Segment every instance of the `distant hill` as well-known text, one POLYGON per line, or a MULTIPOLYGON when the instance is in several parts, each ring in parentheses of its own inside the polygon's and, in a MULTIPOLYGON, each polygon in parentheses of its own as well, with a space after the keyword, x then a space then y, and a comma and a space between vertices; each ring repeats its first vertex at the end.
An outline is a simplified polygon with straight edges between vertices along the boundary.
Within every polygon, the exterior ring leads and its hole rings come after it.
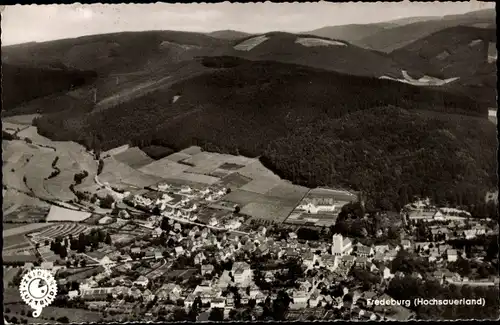
POLYGON ((328 26, 317 29, 311 31, 305 32, 302 34, 312 35, 334 39, 343 40, 351 43, 355 43, 357 41, 386 29, 399 26, 388 22, 386 23, 360 24, 355 24, 335 26, 328 26))
POLYGON ((400 76, 402 69, 414 70, 414 74, 419 72, 408 65, 402 65, 385 54, 361 48, 344 41, 335 40, 328 38, 302 34, 300 35, 281 32, 272 32, 265 34, 252 36, 235 42, 233 48, 227 51, 227 55, 240 57, 253 60, 262 60, 298 64, 353 75, 379 77, 384 75, 395 76, 400 76))
POLYGON ((488 62, 488 56, 490 44, 496 42, 496 29, 487 29, 463 26, 458 26, 439 31, 405 46, 391 53, 392 57, 401 62, 410 62, 421 71, 427 74, 444 78, 460 77, 457 81, 445 86, 448 89, 467 94, 487 106, 496 107, 496 62, 488 62))
POLYGON ((100 76, 111 74, 127 73, 140 71, 145 69, 154 70, 165 65, 191 59, 199 55, 208 55, 213 51, 227 44, 227 41, 214 38, 201 33, 196 33, 173 31, 148 31, 146 32, 126 32, 87 36, 71 39, 66 39, 40 43, 25 44, 2 47, 2 61, 8 63, 35 66, 58 63, 71 68, 86 70, 90 69, 98 72, 100 76))
POLYGON ((235 40, 247 37, 251 35, 251 34, 238 31, 230 30, 219 30, 221 31, 216 31, 206 34, 209 36, 216 38, 227 40, 235 40))
POLYGON ((403 47, 419 39, 427 36, 435 32, 448 28, 462 25, 467 26, 489 28, 496 28, 496 13, 494 9, 488 9, 459 15, 455 15, 445 16, 441 19, 437 20, 426 20, 391 28, 381 30, 373 34, 356 41, 355 44, 362 47, 384 52, 389 52, 403 47))
POLYGON ((496 151, 495 128, 486 118, 487 114, 468 98, 385 80, 345 75, 302 66, 272 62, 254 62, 237 59, 232 64, 229 57, 222 58, 223 63, 214 62, 219 58, 203 58, 202 63, 209 66, 225 66, 186 80, 93 114, 63 112, 46 115, 35 121, 40 133, 53 139, 83 141, 92 135, 98 135, 102 140, 103 150, 127 143, 144 147, 152 145, 168 147, 177 150, 195 144, 213 151, 237 153, 249 156, 260 156, 263 162, 281 175, 297 183, 310 186, 342 184, 357 189, 369 189, 371 204, 393 209, 392 203, 398 202, 398 191, 406 184, 411 184, 414 194, 430 194, 434 188, 439 189, 455 200, 458 192, 470 187, 483 191, 494 184, 496 173, 494 165, 496 151))

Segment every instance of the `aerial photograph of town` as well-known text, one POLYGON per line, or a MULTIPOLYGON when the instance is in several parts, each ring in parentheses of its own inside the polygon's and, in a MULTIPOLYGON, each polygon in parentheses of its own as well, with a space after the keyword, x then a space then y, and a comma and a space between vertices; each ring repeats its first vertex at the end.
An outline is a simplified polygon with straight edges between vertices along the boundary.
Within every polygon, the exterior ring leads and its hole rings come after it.
POLYGON ((331 3, 251 3, 15 5, 2 7, 2 69, 3 307, 5 324, 243 321, 325 321, 492 320, 500 318, 498 243, 497 85, 496 4, 476 1, 469 2, 331 3))

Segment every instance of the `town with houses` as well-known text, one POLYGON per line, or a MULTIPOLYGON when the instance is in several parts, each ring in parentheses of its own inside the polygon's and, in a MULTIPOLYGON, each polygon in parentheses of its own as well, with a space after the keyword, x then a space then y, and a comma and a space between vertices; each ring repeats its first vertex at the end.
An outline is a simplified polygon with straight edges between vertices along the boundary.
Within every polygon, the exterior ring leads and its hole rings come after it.
MULTIPOLYGON (((76 322, 75 315, 94 315, 96 321, 141 321, 304 320, 410 320, 436 316, 402 304, 375 305, 374 300, 401 299, 422 281, 429 281, 445 288, 452 286, 483 292, 495 289, 498 297, 498 248, 492 252, 492 244, 485 239, 498 234, 498 223, 488 219, 471 219, 469 213, 458 209, 434 207, 428 200, 420 200, 389 216, 383 212, 358 217, 390 219, 391 225, 380 226, 373 236, 349 236, 337 227, 342 213, 344 219, 354 218, 344 207, 351 205, 363 206, 363 202, 354 200, 340 208, 336 200, 309 200, 293 209, 313 214, 336 211, 337 224, 318 226, 314 223, 290 224, 274 222, 272 216, 267 219, 250 218, 241 212, 239 206, 225 202, 223 198, 231 192, 231 188, 218 184, 204 188, 165 183, 133 192, 116 191, 109 215, 84 215, 86 224, 93 222, 94 226, 77 234, 62 230, 51 234, 44 230, 31 232, 28 236, 36 250, 35 259, 23 263, 4 261, 4 273, 12 273, 10 281, 4 277, 5 293, 15 292, 23 274, 34 268, 50 270, 57 280, 59 287, 57 299, 39 316, 47 321, 76 322), (408 291, 400 291, 404 283, 410 283, 408 291)), ((5 301, 6 322, 15 323, 29 318, 30 307, 8 302, 11 297, 5 301)), ((54 204, 50 209, 48 219, 54 214, 79 213, 54 204)))

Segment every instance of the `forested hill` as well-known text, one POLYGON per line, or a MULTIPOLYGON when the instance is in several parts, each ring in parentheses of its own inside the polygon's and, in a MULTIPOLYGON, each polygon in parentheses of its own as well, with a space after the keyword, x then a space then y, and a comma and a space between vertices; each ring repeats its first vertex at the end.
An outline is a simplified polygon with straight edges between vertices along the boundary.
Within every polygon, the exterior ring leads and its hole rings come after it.
MULTIPOLYGON (((370 204, 391 209, 400 202, 399 193, 411 183, 411 189, 405 190, 415 194, 440 194, 453 201, 474 192, 474 198, 496 185, 496 130, 476 103, 467 98, 390 81, 363 77, 356 77, 300 66, 271 62, 256 62, 224 58, 225 65, 233 68, 216 69, 114 107, 90 115, 65 112, 46 115, 36 122, 42 134, 58 140, 73 140, 86 143, 92 134, 101 137, 103 150, 127 143, 143 146, 154 144, 180 149, 193 144, 201 145, 208 150, 241 154, 249 156, 261 156, 263 162, 281 175, 297 183, 310 186, 323 185, 343 185, 368 191, 370 204), (174 102, 173 96, 181 96, 174 102)), ((214 67, 214 59, 210 58, 206 65, 214 67)))
POLYGON ((2 64, 2 106, 3 110, 8 110, 28 101, 55 93, 68 91, 93 82, 97 78, 97 74, 93 71, 82 71, 74 69, 69 69, 65 67, 56 68, 52 67, 30 67, 7 64, 2 64))

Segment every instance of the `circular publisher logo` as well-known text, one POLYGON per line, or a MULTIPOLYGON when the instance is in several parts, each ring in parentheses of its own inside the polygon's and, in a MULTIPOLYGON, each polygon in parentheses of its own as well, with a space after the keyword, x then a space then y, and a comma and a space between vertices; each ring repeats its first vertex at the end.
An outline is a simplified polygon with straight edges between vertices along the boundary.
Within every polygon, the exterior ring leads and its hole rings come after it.
POLYGON ((40 314, 43 308, 51 304, 55 298, 57 293, 57 284, 51 272, 43 269, 34 269, 24 275, 21 281, 20 290, 21 297, 24 302, 35 310, 33 312, 33 317, 38 317, 40 314))

